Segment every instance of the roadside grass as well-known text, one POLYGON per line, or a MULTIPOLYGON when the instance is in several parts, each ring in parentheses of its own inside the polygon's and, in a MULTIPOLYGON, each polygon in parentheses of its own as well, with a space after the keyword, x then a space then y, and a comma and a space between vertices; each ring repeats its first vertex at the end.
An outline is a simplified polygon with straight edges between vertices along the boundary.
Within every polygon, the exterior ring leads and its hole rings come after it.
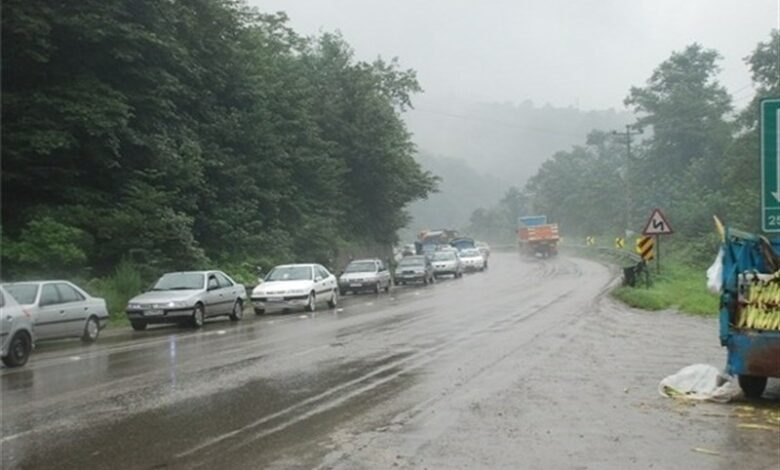
POLYGON ((661 310, 671 308, 687 313, 706 316, 714 316, 718 314, 719 302, 718 296, 709 292, 706 287, 705 268, 689 266, 678 261, 663 261, 661 275, 655 274, 655 265, 651 266, 653 284, 647 289, 642 283, 634 287, 619 287, 613 290, 611 296, 633 307, 649 310, 661 310))
POLYGON ((137 266, 126 260, 122 260, 116 267, 113 273, 107 277, 93 279, 87 284, 88 290, 96 296, 105 298, 109 314, 108 327, 129 326, 129 322, 124 314, 128 300, 142 291, 143 287, 143 282, 141 273, 137 266))

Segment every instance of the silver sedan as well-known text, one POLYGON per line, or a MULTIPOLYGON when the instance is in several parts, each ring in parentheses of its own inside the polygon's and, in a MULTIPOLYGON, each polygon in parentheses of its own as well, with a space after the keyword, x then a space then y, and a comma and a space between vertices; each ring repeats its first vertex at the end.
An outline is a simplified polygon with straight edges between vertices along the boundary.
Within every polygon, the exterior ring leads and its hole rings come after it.
POLYGON ((351 291, 355 293, 362 291, 372 291, 378 294, 383 288, 387 293, 391 289, 392 283, 390 272, 382 261, 378 259, 365 259, 351 261, 340 276, 338 280, 340 295, 346 295, 347 292, 351 291))
POLYGON ((207 317, 227 315, 231 320, 237 321, 243 318, 243 307, 247 299, 246 289, 221 271, 191 271, 189 272, 176 272, 164 274, 149 291, 133 298, 128 303, 126 313, 133 329, 144 330, 148 324, 171 323, 188 323, 196 328, 201 327, 207 317))
POLYGON ((106 326, 109 316, 105 300, 101 298, 93 297, 71 282, 60 280, 47 281, 22 282, 3 284, 4 288, 22 307, 33 318, 33 329, 37 340, 57 339, 71 337, 79 337, 86 342, 94 342, 98 337, 100 330, 106 326))

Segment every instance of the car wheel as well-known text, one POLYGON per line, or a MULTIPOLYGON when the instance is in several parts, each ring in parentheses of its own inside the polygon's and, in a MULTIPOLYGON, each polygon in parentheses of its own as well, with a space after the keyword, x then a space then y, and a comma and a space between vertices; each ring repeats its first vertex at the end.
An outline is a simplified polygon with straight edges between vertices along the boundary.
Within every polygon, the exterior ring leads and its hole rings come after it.
POLYGON ((142 331, 146 329, 147 325, 147 323, 142 321, 131 321, 131 327, 136 331, 142 331))
POLYGON ((336 289, 333 289, 331 297, 328 302, 328 306, 331 308, 336 308, 338 303, 338 294, 336 289))
POLYGON ((314 312, 316 308, 316 300, 315 293, 311 292, 308 297, 307 306, 306 304, 305 310, 308 312, 314 312))
POLYGON ((233 321, 240 321, 243 317, 243 305, 240 299, 234 303, 234 306, 231 314, 230 315, 230 320, 233 321))
POLYGON ((203 326, 205 314, 204 313, 204 308, 201 304, 195 305, 195 308, 191 320, 191 326, 195 328, 199 328, 203 326))
POLYGON ((263 315, 266 313, 265 309, 261 308, 254 308, 254 311, 256 315, 261 316, 259 315, 263 315))
POLYGON ((8 350, 8 354, 2 358, 3 364, 10 368, 23 366, 28 361, 32 348, 31 340, 27 333, 23 332, 17 332, 11 340, 8 350))
POLYGON ((767 381, 767 377, 761 377, 745 375, 738 375, 738 381, 739 385, 746 397, 752 399, 756 399, 760 398, 764 391, 767 381))
POLYGON ((98 319, 92 315, 88 319, 85 325, 84 331, 81 339, 85 342, 93 342, 97 340, 99 333, 100 329, 98 319))
POLYGON ((380 283, 381 282, 377 281, 374 287, 374 292, 375 294, 379 294, 381 290, 380 283))

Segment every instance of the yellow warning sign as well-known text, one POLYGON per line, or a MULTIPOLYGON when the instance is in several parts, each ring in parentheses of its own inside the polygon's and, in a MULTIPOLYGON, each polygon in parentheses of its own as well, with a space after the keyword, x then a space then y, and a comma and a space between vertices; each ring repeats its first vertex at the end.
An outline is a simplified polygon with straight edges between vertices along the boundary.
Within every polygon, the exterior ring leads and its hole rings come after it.
POLYGON ((654 241, 653 237, 647 236, 639 238, 636 242, 636 251, 645 261, 649 261, 654 259, 655 255, 654 250, 654 241))

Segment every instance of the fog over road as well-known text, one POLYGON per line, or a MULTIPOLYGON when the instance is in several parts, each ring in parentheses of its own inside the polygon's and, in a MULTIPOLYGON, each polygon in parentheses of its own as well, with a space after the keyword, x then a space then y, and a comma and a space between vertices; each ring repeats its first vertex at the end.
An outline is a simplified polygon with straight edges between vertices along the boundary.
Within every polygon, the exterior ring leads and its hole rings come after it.
POLYGON ((90 347, 67 341, 40 346, 24 369, 2 369, 2 468, 141 468, 343 468, 737 468, 777 468, 780 464, 780 424, 770 425, 780 413, 780 386, 771 380, 764 401, 751 403, 684 403, 658 396, 657 385, 662 378, 691 363, 725 364, 725 351, 718 345, 717 319, 633 311, 617 304, 604 295, 617 274, 595 261, 564 257, 545 261, 528 260, 511 253, 493 253, 489 271, 438 282, 434 286, 396 288, 391 294, 348 296, 336 310, 245 317, 244 322, 210 321, 199 331, 174 327, 151 328, 146 332, 111 331, 90 347))

